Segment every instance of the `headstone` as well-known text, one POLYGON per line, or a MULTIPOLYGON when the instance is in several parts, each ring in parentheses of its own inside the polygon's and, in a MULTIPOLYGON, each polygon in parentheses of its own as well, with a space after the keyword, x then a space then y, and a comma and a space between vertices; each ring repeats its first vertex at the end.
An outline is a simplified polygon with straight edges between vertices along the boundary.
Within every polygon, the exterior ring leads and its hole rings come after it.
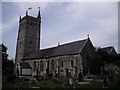
POLYGON ((48 74, 46 72, 44 75, 44 79, 47 80, 48 80, 48 74))
POLYGON ((104 77, 103 82, 103 87, 105 88, 107 85, 107 79, 108 78, 104 77))
POLYGON ((73 83, 72 79, 69 79, 69 84, 72 85, 73 83))

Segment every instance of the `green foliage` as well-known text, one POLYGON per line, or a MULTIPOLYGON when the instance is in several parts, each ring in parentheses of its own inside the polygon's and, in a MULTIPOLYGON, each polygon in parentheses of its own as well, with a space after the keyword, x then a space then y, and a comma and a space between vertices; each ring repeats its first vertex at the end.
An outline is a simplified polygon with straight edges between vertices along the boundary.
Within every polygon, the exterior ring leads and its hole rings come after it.
POLYGON ((106 63, 113 63, 119 66, 120 66, 120 57, 119 59, 120 56, 119 55, 109 54, 107 54, 109 53, 101 49, 98 49, 94 55, 95 56, 92 56, 90 60, 89 65, 90 74, 95 74, 93 75, 99 74, 97 75, 101 74, 101 68, 102 66, 102 70, 103 74, 105 74, 104 65, 106 63))
POLYGON ((113 61, 112 63, 118 65, 116 66, 120 66, 120 60, 115 60, 117 61, 113 61))
POLYGON ((4 44, 0 45, 2 46, 2 74, 3 80, 4 82, 8 81, 6 82, 11 81, 13 80, 10 78, 14 78, 10 75, 13 74, 14 74, 14 66, 13 61, 8 59, 7 48, 4 44), (10 79, 11 79, 11 80, 10 81, 10 79))
POLYGON ((107 62, 110 63, 114 61, 118 60, 118 56, 113 54, 110 54, 107 62))
POLYGON ((16 75, 15 74, 11 74, 11 75, 4 76, 6 77, 6 81, 9 82, 14 82, 16 78, 16 75))
POLYGON ((89 65, 90 74, 96 75, 96 74, 100 75, 101 73, 101 67, 103 67, 103 63, 104 65, 103 61, 102 61, 100 56, 96 54, 97 55, 95 55, 92 57, 91 57, 89 65))
POLYGON ((5 60, 3 61, 8 60, 7 48, 4 44, 0 45, 2 46, 2 60, 5 60))
POLYGON ((96 54, 100 56, 102 61, 107 61, 109 56, 109 54, 105 51, 101 49, 98 49, 96 53, 96 54))
POLYGON ((120 61, 119 55, 114 54, 110 54, 107 52, 101 49, 98 49, 96 53, 97 53, 97 56, 98 54, 101 58, 101 60, 105 62, 106 61, 108 63, 110 63, 119 59, 120 61))
POLYGON ((46 81, 41 81, 43 82, 39 82, 36 86, 40 87, 41 88, 51 88, 51 86, 50 82, 46 81))
POLYGON ((6 88, 15 88, 14 84, 10 83, 2 83, 2 87, 3 89, 6 88))
POLYGON ((2 62, 2 74, 5 75, 13 74, 14 72, 14 65, 12 60, 6 60, 2 62))
POLYGON ((76 84, 76 88, 102 88, 103 87, 103 83, 101 82, 92 82, 89 84, 81 84, 83 85, 76 84))
POLYGON ((58 88, 63 88, 63 85, 61 84, 55 84, 55 86, 53 87, 58 88))
POLYGON ((30 88, 30 85, 27 81, 26 83, 22 83, 22 86, 21 84, 19 88, 30 88))
POLYGON ((111 88, 120 88, 120 75, 114 75, 113 80, 109 86, 111 88))

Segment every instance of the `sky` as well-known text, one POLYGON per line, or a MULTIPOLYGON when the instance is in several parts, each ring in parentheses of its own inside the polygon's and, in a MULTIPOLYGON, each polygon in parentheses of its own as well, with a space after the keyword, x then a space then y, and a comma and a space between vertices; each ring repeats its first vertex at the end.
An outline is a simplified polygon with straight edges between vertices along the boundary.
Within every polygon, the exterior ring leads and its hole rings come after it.
POLYGON ((10 58, 15 58, 16 46, 18 33, 19 25, 19 16, 24 17, 25 15, 26 10, 30 7, 32 7, 32 9, 28 11, 28 15, 35 17, 37 17, 38 11, 38 7, 40 7, 41 16, 42 20, 41 25, 41 37, 40 35, 41 41, 40 46, 42 49, 45 48, 53 47, 58 45, 58 41, 61 45, 62 44, 75 41, 80 40, 86 39, 88 34, 92 42, 95 47, 101 47, 114 46, 116 51, 118 52, 118 3, 116 2, 2 2, 2 4, 0 2, 0 6, 2 5, 2 17, 1 14, 2 20, 0 22, 2 26, 2 32, 0 32, 0 35, 2 35, 2 40, 0 40, 0 43, 4 43, 8 48, 9 59, 10 58))

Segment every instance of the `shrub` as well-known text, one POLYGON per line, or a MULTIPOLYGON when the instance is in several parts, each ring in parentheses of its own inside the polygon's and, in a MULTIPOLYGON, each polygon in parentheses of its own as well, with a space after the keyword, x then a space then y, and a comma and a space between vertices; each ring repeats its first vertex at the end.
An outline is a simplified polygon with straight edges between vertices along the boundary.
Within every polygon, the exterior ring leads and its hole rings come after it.
POLYGON ((6 77, 6 81, 9 82, 14 82, 16 78, 16 75, 14 74, 10 74, 12 75, 4 76, 6 77))
POLYGON ((109 86, 111 88, 120 88, 120 75, 114 75, 114 76, 113 80, 109 86))

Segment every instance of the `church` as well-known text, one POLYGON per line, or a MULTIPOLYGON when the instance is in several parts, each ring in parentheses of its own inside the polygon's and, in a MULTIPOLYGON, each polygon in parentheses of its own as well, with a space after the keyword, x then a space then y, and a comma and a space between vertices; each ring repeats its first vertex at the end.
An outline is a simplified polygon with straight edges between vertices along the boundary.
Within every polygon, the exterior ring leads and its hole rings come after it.
POLYGON ((89 36, 85 39, 59 45, 55 47, 46 48, 44 49, 40 49, 40 44, 41 26, 41 18, 40 11, 39 9, 37 17, 35 17, 28 15, 28 13, 26 10, 26 15, 23 17, 20 16, 19 21, 19 26, 17 42, 16 51, 15 63, 15 67, 17 75, 22 76, 44 76, 47 72, 48 74, 52 73, 54 77, 56 75, 67 77, 70 73, 72 77, 77 77, 80 72, 84 75, 86 75, 89 73, 89 69, 88 65, 90 57, 94 54, 95 50, 95 49, 89 37, 89 36))

